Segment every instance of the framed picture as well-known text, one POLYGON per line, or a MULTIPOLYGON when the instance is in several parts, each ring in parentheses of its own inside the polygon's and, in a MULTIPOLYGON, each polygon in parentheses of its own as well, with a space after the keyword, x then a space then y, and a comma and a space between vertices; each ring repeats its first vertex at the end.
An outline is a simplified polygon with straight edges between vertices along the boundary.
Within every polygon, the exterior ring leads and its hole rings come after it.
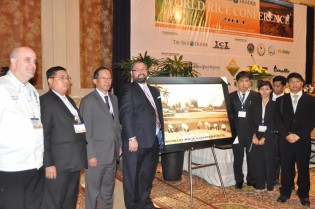
POLYGON ((172 152, 184 150, 210 147, 215 144, 219 145, 232 144, 236 135, 233 120, 230 100, 227 85, 222 78, 202 77, 203 78, 169 77, 151 77, 146 81, 152 86, 154 86, 160 90, 163 110, 165 143, 165 148, 160 152, 172 152))

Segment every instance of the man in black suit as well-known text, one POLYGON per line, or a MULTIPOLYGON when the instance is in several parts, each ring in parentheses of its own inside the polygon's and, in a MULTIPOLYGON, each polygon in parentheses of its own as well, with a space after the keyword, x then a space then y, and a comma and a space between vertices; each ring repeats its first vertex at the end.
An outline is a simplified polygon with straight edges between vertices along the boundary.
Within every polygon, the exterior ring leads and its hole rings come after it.
POLYGON ((74 101, 66 94, 70 86, 70 78, 65 68, 58 66, 49 69, 46 74, 50 90, 45 94, 40 97, 41 109, 41 116, 44 129, 44 164, 46 175, 46 179, 44 189, 43 209, 75 209, 77 200, 80 170, 87 167, 87 157, 86 148, 85 129, 82 118, 78 115, 78 110, 74 101))
MULTIPOLYGON (((273 88, 272 97, 271 97, 273 101, 276 101, 277 98, 284 95, 284 91, 286 87, 287 80, 286 77, 279 75, 278 75, 273 78, 273 84, 272 82, 273 88)), ((276 152, 276 163, 275 176, 274 183, 275 185, 280 183, 280 161, 279 144, 279 140, 277 135, 275 135, 276 147, 277 154, 276 152)), ((295 176, 295 167, 294 168, 293 166, 292 171, 295 176)), ((294 189, 294 185, 292 185, 293 190, 294 189)))
POLYGON ((247 170, 247 175, 246 179, 249 186, 255 186, 255 181, 252 173, 253 169, 253 164, 249 155, 250 150, 252 142, 253 133, 251 133, 251 113, 252 105, 257 103, 260 98, 259 93, 250 90, 250 72, 241 71, 236 75, 236 79, 238 90, 231 93, 230 96, 232 104, 232 114, 233 116, 237 134, 237 136, 232 146, 234 158, 233 169, 234 167, 234 175, 236 183, 235 188, 238 189, 242 189, 243 184, 244 180, 244 175, 242 169, 243 165, 244 153, 244 148, 246 148, 247 170))
POLYGON ((122 124, 123 156, 123 183, 125 205, 127 209, 147 209, 156 208, 151 201, 150 196, 153 181, 155 174, 159 156, 159 142, 163 136, 163 127, 162 106, 159 91, 155 88, 147 85, 146 83, 148 72, 146 64, 137 60, 132 66, 132 76, 134 81, 127 85, 119 102, 120 106, 120 120, 122 124))
POLYGON ((297 194, 299 197, 302 205, 306 206, 310 206, 309 196, 310 186, 309 161, 311 152, 311 146, 310 135, 315 125, 315 113, 314 109, 315 105, 315 98, 309 95, 303 93, 304 80, 300 74, 296 73, 290 73, 287 78, 290 90, 290 92, 277 99, 275 113, 275 123, 279 133, 279 141, 281 165, 281 182, 280 195, 277 201, 282 203, 287 201, 290 197, 292 192, 291 187, 294 181, 294 177, 292 173, 292 169, 296 163, 298 171, 298 178, 297 183, 298 187, 297 194))

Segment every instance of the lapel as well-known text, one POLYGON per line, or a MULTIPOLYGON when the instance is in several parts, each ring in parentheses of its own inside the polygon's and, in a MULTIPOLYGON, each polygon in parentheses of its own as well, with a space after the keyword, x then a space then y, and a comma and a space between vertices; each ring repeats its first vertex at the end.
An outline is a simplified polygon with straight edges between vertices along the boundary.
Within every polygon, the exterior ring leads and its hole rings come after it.
MULTIPOLYGON (((305 95, 303 92, 302 95, 298 101, 295 114, 299 113, 302 109, 301 109, 304 105, 305 99, 305 95)), ((293 110, 293 105, 292 108, 293 110)))
POLYGON ((285 110, 284 108, 284 111, 288 111, 289 115, 294 115, 293 105, 292 104, 292 100, 290 94, 291 93, 288 93, 284 95, 283 98, 283 106, 286 106, 288 109, 285 110), (288 105, 285 105, 286 104, 288 105))
POLYGON ((93 93, 97 102, 100 107, 105 113, 111 117, 110 113, 109 111, 105 105, 106 105, 103 99, 99 93, 98 93, 96 89, 93 91, 93 93))
MULTIPOLYGON (((138 83, 134 82, 133 83, 134 87, 138 92, 146 101, 148 106, 152 108, 153 111, 154 109, 151 104, 149 100, 145 94, 142 88, 138 83)), ((148 86, 151 93, 152 95, 152 93, 149 86, 148 86)))
MULTIPOLYGON (((51 90, 49 91, 52 96, 56 101, 59 106, 60 104, 60 108, 61 106, 62 108, 69 116, 73 118, 74 117, 71 112, 61 99, 60 97, 51 90)), ((68 99, 71 104, 73 105, 70 101, 69 97, 67 96, 68 99)), ((75 105, 75 109, 77 109, 76 107, 75 105)))

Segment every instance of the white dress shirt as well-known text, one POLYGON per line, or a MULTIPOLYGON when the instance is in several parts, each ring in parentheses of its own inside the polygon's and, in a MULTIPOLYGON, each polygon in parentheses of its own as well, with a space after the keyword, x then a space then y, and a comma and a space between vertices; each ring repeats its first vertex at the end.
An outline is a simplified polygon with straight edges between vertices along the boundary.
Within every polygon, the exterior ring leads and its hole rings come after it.
POLYGON ((302 95, 302 91, 301 91, 296 94, 292 94, 294 93, 290 92, 291 100, 292 100, 292 104, 294 112, 295 114, 298 102, 301 97, 302 95), (294 95, 295 95, 299 96, 297 97, 297 101, 295 104, 294 102, 295 98, 294 95))
POLYGON ((31 118, 37 118, 40 125, 40 104, 38 92, 36 90, 30 83, 23 84, 9 71, 6 75, 0 78, 0 93, 1 97, 0 102, 0 171, 7 171, 11 172, 28 170, 42 167, 43 163, 43 154, 44 150, 43 141, 43 127, 34 129, 31 118))

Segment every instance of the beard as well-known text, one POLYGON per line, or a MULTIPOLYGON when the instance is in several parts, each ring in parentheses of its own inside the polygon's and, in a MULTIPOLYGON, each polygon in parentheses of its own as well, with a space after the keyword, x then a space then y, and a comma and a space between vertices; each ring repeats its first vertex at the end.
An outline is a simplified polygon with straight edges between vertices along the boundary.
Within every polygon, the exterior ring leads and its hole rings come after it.
POLYGON ((147 76, 143 75, 144 76, 140 77, 142 75, 138 75, 138 77, 135 77, 134 80, 135 81, 138 83, 142 84, 146 82, 147 78, 147 76))

